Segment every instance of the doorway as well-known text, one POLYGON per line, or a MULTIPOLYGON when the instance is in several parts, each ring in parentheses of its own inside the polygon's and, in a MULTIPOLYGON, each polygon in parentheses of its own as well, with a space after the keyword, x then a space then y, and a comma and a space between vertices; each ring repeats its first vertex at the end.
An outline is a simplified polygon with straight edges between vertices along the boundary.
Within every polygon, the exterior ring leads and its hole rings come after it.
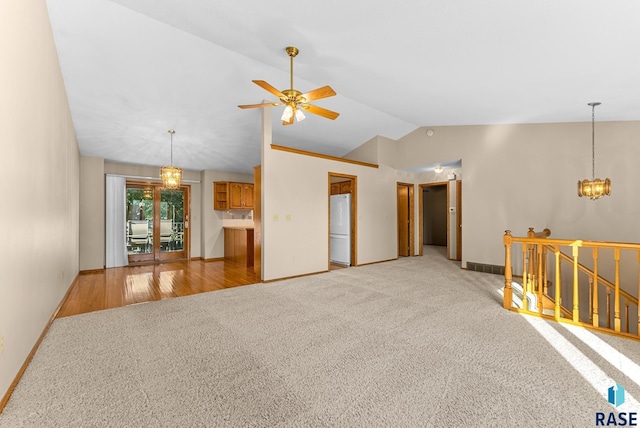
POLYGON ((130 264, 169 261, 173 260, 188 259, 188 253, 190 237, 189 230, 189 194, 190 186, 183 186, 175 190, 164 189, 160 183, 144 183, 132 181, 127 181, 126 190, 126 221, 125 228, 128 259, 130 264))
POLYGON ((409 183, 405 183, 397 182, 397 211, 398 233, 398 256, 411 256, 414 252, 414 185, 409 183))
POLYGON ((446 246, 447 259, 460 261, 462 257, 461 220, 461 213, 462 209, 461 202, 461 180, 423 184, 419 185, 419 239, 420 255, 423 255, 423 245, 429 245, 446 246))
POLYGON ((328 175, 328 237, 329 242, 328 251, 328 269, 331 270, 351 266, 357 266, 357 176, 330 172, 328 175), (336 212, 332 215, 332 197, 348 195, 345 199, 347 200, 348 212, 348 221, 347 236, 338 236, 332 233, 333 228, 332 223, 344 223, 336 216, 341 215, 336 212), (340 254, 340 241, 344 241, 348 239, 348 245, 346 249, 348 253, 348 257, 338 257, 344 260, 332 261, 332 245, 335 252, 337 246, 340 254))

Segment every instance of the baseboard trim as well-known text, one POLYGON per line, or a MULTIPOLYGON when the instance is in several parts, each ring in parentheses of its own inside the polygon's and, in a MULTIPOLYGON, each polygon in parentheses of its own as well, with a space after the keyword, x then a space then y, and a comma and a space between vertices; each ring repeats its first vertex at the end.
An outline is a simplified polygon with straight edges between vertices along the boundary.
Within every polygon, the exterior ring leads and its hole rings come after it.
POLYGON ((377 261, 366 263, 354 265, 358 267, 360 266, 364 266, 376 264, 383 263, 391 261, 398 260, 399 258, 400 257, 395 257, 395 258, 378 261, 377 261))
POLYGON ((101 268, 97 269, 82 270, 78 273, 81 275, 92 274, 100 274, 105 272, 105 268, 101 268))
POLYGON ((291 276, 265 280, 260 281, 263 283, 268 283, 280 281, 284 280, 297 278, 315 275, 329 272, 329 270, 323 270, 325 271, 320 271, 304 274, 291 276))
POLYGON ((189 260, 194 261, 198 261, 202 260, 202 257, 198 256, 199 257, 193 257, 189 260))
POLYGON ((205 258, 204 261, 207 262, 224 261, 224 257, 219 257, 215 258, 205 258))
POLYGON ((71 292, 78 280, 80 273, 78 273, 73 281, 56 309, 45 326, 40 336, 34 345, 31 351, 26 358, 23 364, 0 402, 0 414, 2 413, 12 394, 32 359, 53 322, 64 304, 67 300, 71 292))

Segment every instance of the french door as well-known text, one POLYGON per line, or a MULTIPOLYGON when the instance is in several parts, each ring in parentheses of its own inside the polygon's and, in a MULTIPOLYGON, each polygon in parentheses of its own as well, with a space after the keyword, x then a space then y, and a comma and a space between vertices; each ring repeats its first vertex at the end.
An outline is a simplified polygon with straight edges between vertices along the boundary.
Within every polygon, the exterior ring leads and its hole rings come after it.
POLYGON ((160 183, 143 183, 131 181, 127 181, 126 192, 126 225, 127 247, 129 263, 152 262, 160 262, 188 258, 189 240, 189 186, 182 186, 176 190, 164 189, 160 183))

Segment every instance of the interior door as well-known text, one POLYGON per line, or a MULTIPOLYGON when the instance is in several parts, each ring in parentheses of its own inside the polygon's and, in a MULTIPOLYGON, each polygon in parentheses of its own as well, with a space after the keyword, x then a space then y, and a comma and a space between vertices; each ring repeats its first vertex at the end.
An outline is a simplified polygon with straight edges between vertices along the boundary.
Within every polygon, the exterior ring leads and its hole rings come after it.
POLYGON ((126 232, 129 263, 157 262, 188 258, 189 226, 189 186, 183 186, 179 189, 173 190, 163 189, 160 183, 145 183, 127 182, 127 213, 126 232))
POLYGON ((397 210, 398 232, 398 256, 410 256, 413 251, 413 235, 412 231, 413 225, 413 212, 412 208, 413 204, 413 185, 405 183, 397 183, 397 210))

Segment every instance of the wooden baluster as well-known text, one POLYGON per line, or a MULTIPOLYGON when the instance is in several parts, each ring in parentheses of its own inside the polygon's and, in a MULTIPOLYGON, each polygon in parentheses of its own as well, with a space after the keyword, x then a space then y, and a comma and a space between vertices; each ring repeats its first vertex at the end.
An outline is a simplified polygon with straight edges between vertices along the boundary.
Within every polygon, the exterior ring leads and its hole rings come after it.
POLYGON ((573 280, 573 322, 579 322, 579 304, 578 281, 578 260, 579 248, 577 244, 573 244, 573 280))
POLYGON ((538 294, 538 313, 542 316, 543 310, 543 288, 542 283, 543 279, 542 274, 542 259, 541 255, 542 251, 542 244, 536 244, 537 262, 538 262, 537 267, 538 270, 537 275, 538 284, 537 288, 538 294))
POLYGON ((599 306, 598 283, 598 248, 594 246, 593 251, 593 258, 594 264, 593 273, 594 271, 593 280, 594 285, 593 292, 593 299, 592 322, 592 326, 599 327, 599 306))
POLYGON ((543 255, 542 253, 543 273, 543 291, 544 295, 548 296, 548 279, 547 258, 547 248, 546 246, 542 248, 543 255))
POLYGON ((523 295, 522 302, 523 310, 528 311, 528 306, 527 295, 529 287, 529 281, 528 274, 529 269, 528 265, 530 262, 530 260, 527 260, 527 252, 530 251, 529 244, 524 244, 523 242, 522 246, 523 258, 523 295))
POLYGON ((637 333, 640 337, 640 249, 638 252, 638 293, 637 298, 638 296, 637 314, 638 328, 637 333))
POLYGON ((620 287, 619 270, 620 252, 620 248, 614 248, 615 272, 615 281, 614 304, 614 330, 619 333, 620 330, 620 287))
POLYGON ((504 244, 505 248, 505 281, 503 303, 503 307, 510 310, 512 307, 512 275, 511 256, 511 252, 512 238, 510 230, 506 230, 503 239, 504 244))
MULTIPOLYGON (((528 288, 533 292, 535 292, 534 288, 535 284, 535 271, 537 264, 535 255, 534 250, 534 244, 527 244, 528 252, 528 288)), ((530 227, 527 233, 527 238, 534 238, 535 236, 534 228, 530 227)))
POLYGON ((629 330, 629 300, 625 298, 625 330, 628 334, 629 330))
POLYGON ((611 300, 610 296, 611 292, 609 287, 606 287, 606 302, 607 308, 606 312, 607 318, 607 328, 611 330, 611 313, 610 309, 611 305, 610 299, 611 300))
POLYGON ((560 269, 560 250, 559 245, 555 245, 554 249, 555 259, 555 273, 556 271, 555 280, 555 296, 554 317, 556 321, 560 321, 559 320, 561 316, 560 305, 561 283, 560 285, 561 278, 560 269))
POLYGON ((588 278, 589 286, 589 306, 590 314, 589 323, 593 323, 593 303, 592 299, 593 287, 593 279, 590 275, 588 278))

